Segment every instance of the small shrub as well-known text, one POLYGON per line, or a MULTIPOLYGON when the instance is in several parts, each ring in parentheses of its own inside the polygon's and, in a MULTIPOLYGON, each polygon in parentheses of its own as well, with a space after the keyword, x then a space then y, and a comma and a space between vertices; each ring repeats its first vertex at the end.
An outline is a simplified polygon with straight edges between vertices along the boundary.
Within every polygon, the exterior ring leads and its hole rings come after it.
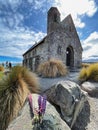
POLYGON ((52 59, 50 60, 40 64, 37 71, 39 72, 37 73, 43 77, 52 77, 65 76, 67 73, 67 69, 65 65, 64 65, 62 61, 54 59, 52 59))
POLYGON ((88 66, 90 67, 84 68, 80 71, 80 74, 79 79, 81 80, 85 80, 83 81, 88 80, 90 80, 98 82, 98 63, 94 63, 96 64, 92 64, 88 66))
POLYGON ((82 67, 86 68, 89 67, 90 64, 86 63, 82 63, 82 67))
POLYGON ((88 78, 89 80, 98 81, 98 63, 94 63, 96 64, 91 64, 89 68, 87 69, 88 71, 87 72, 88 78))
POLYGON ((87 79, 87 69, 86 68, 82 68, 80 72, 79 79, 82 81, 86 81, 87 79))
POLYGON ((2 66, 0 66, 0 71, 4 71, 4 67, 2 66))

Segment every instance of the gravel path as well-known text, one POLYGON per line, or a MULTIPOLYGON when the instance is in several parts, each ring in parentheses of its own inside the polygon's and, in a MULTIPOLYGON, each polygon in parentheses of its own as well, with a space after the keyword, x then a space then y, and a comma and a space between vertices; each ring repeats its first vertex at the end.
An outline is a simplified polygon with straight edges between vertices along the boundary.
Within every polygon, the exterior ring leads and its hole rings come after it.
POLYGON ((87 130, 98 130, 98 98, 93 98, 89 97, 88 100, 91 107, 90 108, 90 116, 91 114, 90 119, 90 124, 88 124, 87 130))
POLYGON ((51 78, 39 78, 40 86, 40 88, 42 92, 49 88, 53 85, 60 81, 64 80, 68 80, 73 81, 77 83, 78 81, 79 72, 73 72, 75 73, 72 72, 70 73, 66 76, 65 77, 51 78))

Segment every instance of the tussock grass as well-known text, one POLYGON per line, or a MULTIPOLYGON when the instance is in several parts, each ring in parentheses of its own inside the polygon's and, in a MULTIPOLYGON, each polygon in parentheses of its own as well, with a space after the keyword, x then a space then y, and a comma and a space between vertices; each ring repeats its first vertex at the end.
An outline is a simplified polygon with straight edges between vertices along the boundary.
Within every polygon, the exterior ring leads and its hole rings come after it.
POLYGON ((0 72, 0 79, 3 78, 4 74, 3 72, 0 72))
POLYGON ((88 63, 82 63, 82 67, 86 68, 89 67, 90 64, 88 63))
POLYGON ((79 80, 86 81, 87 79, 87 69, 86 68, 82 68, 79 75, 79 80))
POLYGON ((22 108, 25 101, 29 93, 33 93, 38 92, 38 81, 36 75, 32 73, 27 69, 24 67, 20 66, 17 66, 13 67, 9 74, 6 76, 1 80, 0 81, 0 130, 6 130, 6 129, 11 121, 16 117, 17 117, 19 110, 22 108))
POLYGON ((90 65, 86 68, 82 68, 82 70, 80 72, 79 79, 83 81, 89 80, 98 82, 98 63, 95 63, 90 65))
POLYGON ((39 75, 41 75, 43 77, 54 77, 65 76, 67 73, 67 69, 65 65, 64 65, 62 61, 55 59, 50 59, 50 60, 40 64, 37 71, 39 75))
POLYGON ((4 71, 4 67, 2 66, 0 66, 0 71, 4 71))

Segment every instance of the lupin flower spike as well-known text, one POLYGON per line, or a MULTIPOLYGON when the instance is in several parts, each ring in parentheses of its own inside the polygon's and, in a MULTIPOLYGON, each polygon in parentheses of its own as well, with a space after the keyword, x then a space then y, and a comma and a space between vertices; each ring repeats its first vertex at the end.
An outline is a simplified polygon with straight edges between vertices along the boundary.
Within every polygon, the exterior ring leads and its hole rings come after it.
POLYGON ((41 96, 41 94, 38 99, 39 109, 40 114, 44 114, 46 109, 46 96, 45 95, 41 96))

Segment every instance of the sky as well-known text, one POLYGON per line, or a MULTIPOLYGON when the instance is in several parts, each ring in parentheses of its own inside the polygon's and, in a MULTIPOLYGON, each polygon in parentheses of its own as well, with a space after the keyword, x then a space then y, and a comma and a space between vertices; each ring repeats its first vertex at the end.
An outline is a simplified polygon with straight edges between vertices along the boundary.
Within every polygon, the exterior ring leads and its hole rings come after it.
POLYGON ((42 39, 47 33, 47 12, 52 6, 57 7, 61 15, 61 20, 63 20, 67 15, 71 14, 81 42, 83 49, 83 61, 98 61, 98 0, 47 0, 0 0, 0 62, 8 61, 15 62, 21 62, 23 58, 22 55, 34 44, 42 39))

